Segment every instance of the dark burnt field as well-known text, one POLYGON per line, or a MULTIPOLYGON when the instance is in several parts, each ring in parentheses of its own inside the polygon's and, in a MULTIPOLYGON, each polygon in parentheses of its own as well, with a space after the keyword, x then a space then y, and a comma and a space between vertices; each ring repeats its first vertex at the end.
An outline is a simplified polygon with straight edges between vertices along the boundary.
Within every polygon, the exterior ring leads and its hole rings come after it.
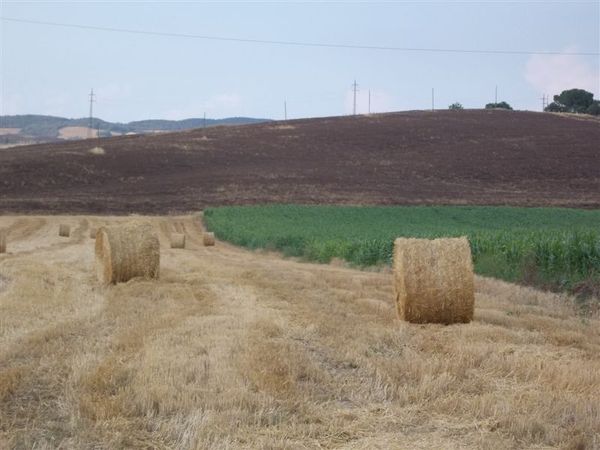
POLYGON ((193 211, 216 205, 272 203, 337 204, 453 204, 600 207, 600 121, 529 112, 468 110, 464 111, 413 112, 366 116, 300 120, 231 127, 219 127, 150 136, 131 136, 39 145, 0 150, 0 213, 164 213, 193 211), (101 146, 105 154, 91 154, 90 149, 101 146))

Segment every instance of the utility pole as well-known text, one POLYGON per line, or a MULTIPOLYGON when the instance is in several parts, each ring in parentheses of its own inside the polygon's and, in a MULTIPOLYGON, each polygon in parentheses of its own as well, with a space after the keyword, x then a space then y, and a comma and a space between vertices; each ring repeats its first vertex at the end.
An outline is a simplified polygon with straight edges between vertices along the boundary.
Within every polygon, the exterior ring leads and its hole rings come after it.
POLYGON ((547 105, 547 99, 546 94, 543 94, 542 99, 541 97, 542 103, 542 112, 544 112, 547 105))
POLYGON ((353 88, 353 115, 356 115, 356 107, 357 89, 358 86, 355 79, 354 82, 352 86, 353 88))
POLYGON ((496 84, 495 91, 495 107, 497 107, 498 101, 498 87, 496 84))
POLYGON ((203 119, 203 127, 205 130, 206 126, 206 112, 204 112, 203 119))
POLYGON ((287 103, 285 99, 284 102, 284 120, 287 121, 287 103))
POLYGON ((431 96, 432 102, 432 111, 436 110, 435 109, 435 101, 434 88, 432 88, 432 92, 431 96))
POLYGON ((371 112, 371 92, 369 88, 368 95, 368 113, 370 116, 371 112))
POLYGON ((89 116, 88 137, 88 138, 92 137, 93 129, 93 104, 95 95, 92 88, 90 93, 89 95, 90 99, 89 116))

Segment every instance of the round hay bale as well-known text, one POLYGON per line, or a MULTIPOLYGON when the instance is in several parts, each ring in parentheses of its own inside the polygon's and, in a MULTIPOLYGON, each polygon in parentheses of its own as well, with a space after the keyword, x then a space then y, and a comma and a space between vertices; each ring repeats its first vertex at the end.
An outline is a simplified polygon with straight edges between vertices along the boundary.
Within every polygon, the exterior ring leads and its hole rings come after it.
POLYGON ((142 223, 143 224, 131 223, 118 226, 111 226, 99 228, 96 236, 95 249, 97 278, 104 284, 115 284, 119 282, 124 282, 136 277, 142 277, 148 279, 158 278, 160 263, 160 246, 158 237, 150 224, 142 223))
POLYGON ((214 233, 212 232, 204 232, 203 235, 203 245, 206 246, 214 246, 215 244, 215 240, 214 233))
POLYGON ((393 260, 394 283, 398 316, 402 320, 414 323, 440 323, 444 324, 467 323, 473 319, 474 309, 474 282, 473 267, 470 246, 466 237, 439 239, 419 239, 399 238, 395 240, 393 260))
POLYGON ((70 226, 65 224, 60 224, 59 227, 59 236, 64 237, 69 237, 70 235, 70 226))
POLYGON ((185 234, 181 233, 172 233, 170 238, 170 242, 171 248, 176 248, 181 249, 185 248, 186 237, 185 234))
POLYGON ((6 252, 6 248, 7 236, 5 231, 1 230, 0 231, 0 254, 6 252))
POLYGON ((90 230, 89 236, 91 239, 95 239, 98 229, 94 227, 93 226, 90 230))

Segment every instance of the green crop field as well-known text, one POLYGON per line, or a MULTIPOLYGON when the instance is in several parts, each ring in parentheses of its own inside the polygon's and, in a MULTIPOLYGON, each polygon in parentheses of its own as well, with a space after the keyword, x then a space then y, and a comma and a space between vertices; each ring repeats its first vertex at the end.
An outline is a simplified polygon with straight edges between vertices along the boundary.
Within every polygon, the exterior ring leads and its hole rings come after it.
POLYGON ((467 235, 470 240, 476 272, 481 274, 560 290, 564 289, 584 294, 597 289, 600 272, 600 211, 552 208, 474 207, 362 207, 274 205, 267 206, 210 208, 204 212, 205 225, 219 238, 244 247, 278 250, 289 256, 301 257, 311 261, 328 262, 333 258, 340 258, 360 267, 390 264, 394 238, 401 236, 430 238, 467 235))

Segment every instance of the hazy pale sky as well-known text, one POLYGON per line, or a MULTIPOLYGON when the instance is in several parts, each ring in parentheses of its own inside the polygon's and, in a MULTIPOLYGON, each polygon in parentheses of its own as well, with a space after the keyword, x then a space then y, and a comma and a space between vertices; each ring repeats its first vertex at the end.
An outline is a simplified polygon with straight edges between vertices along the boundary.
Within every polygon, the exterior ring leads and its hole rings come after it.
MULTIPOLYGON (((95 115, 111 122, 159 118, 215 117, 238 116, 282 118, 285 98, 290 118, 349 114, 352 110, 352 83, 355 78, 359 86, 358 113, 366 113, 370 89, 372 112, 423 109, 431 107, 431 87, 435 87, 436 108, 445 108, 456 100, 468 108, 479 108, 494 100, 494 88, 498 85, 498 97, 519 109, 541 110, 542 94, 551 95, 572 87, 585 88, 600 97, 600 56, 585 56, 424 52, 290 46, 125 33, 34 24, 2 20, 0 38, 1 114, 49 114, 70 117, 85 117, 88 113, 88 95, 91 87, 96 92, 95 115)), ((250 39, 326 43, 371 46, 479 50, 538 51, 596 53, 600 52, 600 1, 374 2, 50 2, 0 1, 0 15, 6 18, 169 33, 250 39)))

